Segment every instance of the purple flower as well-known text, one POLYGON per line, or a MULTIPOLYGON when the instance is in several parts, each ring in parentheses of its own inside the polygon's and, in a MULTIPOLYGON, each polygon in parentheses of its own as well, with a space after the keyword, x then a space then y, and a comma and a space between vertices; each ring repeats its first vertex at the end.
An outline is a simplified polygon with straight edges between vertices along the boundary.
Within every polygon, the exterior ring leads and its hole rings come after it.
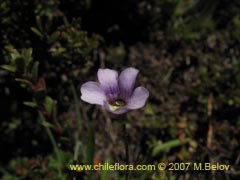
POLYGON ((82 85, 80 90, 82 95, 81 96, 82 100, 91 104, 97 104, 105 107, 106 110, 115 114, 120 114, 125 113, 130 110, 141 108, 144 106, 149 95, 149 93, 147 89, 141 86, 133 90, 136 78, 139 71, 137 69, 130 67, 131 68, 126 68, 119 76, 117 71, 109 69, 99 69, 97 74, 99 82, 95 82, 91 81, 87 82, 82 85))

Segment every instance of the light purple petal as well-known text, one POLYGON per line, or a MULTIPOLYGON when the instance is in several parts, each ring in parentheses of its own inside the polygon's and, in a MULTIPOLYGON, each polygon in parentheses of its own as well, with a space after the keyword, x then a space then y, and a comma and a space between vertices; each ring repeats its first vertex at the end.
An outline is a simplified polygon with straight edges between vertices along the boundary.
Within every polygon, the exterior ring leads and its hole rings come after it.
POLYGON ((146 88, 142 87, 137 87, 134 91, 128 102, 127 107, 130 109, 135 109, 142 108, 144 106, 149 95, 149 91, 146 88))
POLYGON ((128 99, 131 96, 132 92, 135 82, 137 75, 139 71, 137 69, 130 67, 131 68, 127 68, 123 71, 122 72, 119 77, 119 85, 121 93, 124 97, 124 98, 128 99))
POLYGON ((98 79, 104 91, 106 96, 107 96, 108 100, 112 100, 116 98, 117 98, 119 92, 118 81, 118 72, 114 70, 108 69, 99 69, 98 72, 98 79))
POLYGON ((104 105, 104 101, 106 100, 106 97, 102 88, 100 84, 96 82, 90 81, 88 82, 87 82, 82 85, 80 90, 82 95, 81 94, 81 99, 84 101, 89 103, 92 104, 104 105))
POLYGON ((127 112, 128 110, 128 108, 126 106, 120 107, 116 110, 112 110, 109 106, 110 105, 105 102, 104 105, 105 109, 110 112, 114 114, 122 114, 127 112))

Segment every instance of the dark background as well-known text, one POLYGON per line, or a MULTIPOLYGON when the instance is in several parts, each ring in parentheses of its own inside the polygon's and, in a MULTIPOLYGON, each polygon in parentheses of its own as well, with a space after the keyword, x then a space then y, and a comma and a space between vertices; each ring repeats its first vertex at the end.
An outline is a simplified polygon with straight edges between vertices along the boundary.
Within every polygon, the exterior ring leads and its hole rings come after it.
POLYGON ((96 80, 98 68, 109 68, 121 71, 127 67, 134 67, 140 70, 136 85, 144 86, 151 92, 146 106, 142 109, 129 112, 125 118, 129 135, 130 164, 156 164, 160 162, 203 162, 231 164, 231 171, 142 171, 131 171, 128 179, 238 179, 240 172, 239 164, 240 92, 240 2, 236 0, 229 1, 225 0, 191 0, 187 1, 173 0, 89 0, 75 1, 48 0, 18 1, 2 0, 0 4, 0 120, 0 174, 3 179, 70 179, 74 177, 80 179, 124 179, 123 171, 105 172, 74 172, 69 170, 69 164, 95 164, 107 162, 125 164, 124 148, 122 126, 123 120, 117 116, 108 113, 100 107, 80 101, 80 85, 88 81, 96 80), (76 144, 79 144, 79 151, 76 151, 76 144))

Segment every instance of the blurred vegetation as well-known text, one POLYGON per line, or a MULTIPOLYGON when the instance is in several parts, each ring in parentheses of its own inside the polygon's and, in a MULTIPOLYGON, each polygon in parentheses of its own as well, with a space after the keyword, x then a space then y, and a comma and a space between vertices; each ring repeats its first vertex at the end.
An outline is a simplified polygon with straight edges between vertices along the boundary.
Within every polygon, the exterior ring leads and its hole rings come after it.
POLYGON ((19 1, 1 0, 0 5, 0 95, 1 99, 0 104, 0 177, 5 180, 22 179, 100 179, 124 179, 124 172, 71 172, 68 164, 94 164, 107 162, 124 164, 124 149, 123 138, 118 117, 111 115, 99 107, 80 102, 79 87, 86 81, 95 80, 98 68, 105 67, 120 70, 130 66, 138 68, 140 72, 137 82, 150 90, 150 97, 144 109, 127 113, 127 130, 129 134, 130 164, 157 164, 161 162, 205 162, 229 164, 233 167, 228 172, 220 171, 138 171, 130 172, 130 179, 239 179, 240 173, 239 162, 240 113, 240 1, 215 0, 211 1, 203 0, 137 0, 121 1, 73 0, 67 1, 55 0, 43 1, 39 0, 27 1, 19 1))

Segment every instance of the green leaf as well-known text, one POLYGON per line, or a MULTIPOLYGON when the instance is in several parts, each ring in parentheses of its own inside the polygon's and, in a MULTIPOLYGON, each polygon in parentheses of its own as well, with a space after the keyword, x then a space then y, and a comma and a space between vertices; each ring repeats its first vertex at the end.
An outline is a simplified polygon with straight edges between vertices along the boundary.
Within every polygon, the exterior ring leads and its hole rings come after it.
POLYGON ((183 142, 178 139, 172 140, 165 143, 159 145, 154 148, 152 153, 153 155, 154 156, 163 151, 167 149, 168 149, 178 146, 182 145, 190 141, 190 138, 188 138, 183 142))
POLYGON ((10 130, 14 130, 18 128, 21 124, 21 120, 20 119, 16 119, 12 122, 10 122, 8 126, 10 130))
POLYGON ((54 102, 52 98, 48 96, 46 96, 45 101, 45 106, 47 110, 50 114, 52 114, 53 106, 54 106, 54 102))
POLYGON ((53 128, 55 128, 53 127, 55 126, 50 123, 46 121, 42 121, 41 123, 44 127, 53 128))
POLYGON ((37 82, 38 76, 38 70, 39 62, 34 62, 32 69, 32 78, 34 82, 37 82))
POLYGON ((22 83, 29 86, 32 86, 32 82, 31 82, 28 80, 19 78, 15 78, 15 81, 22 83))
POLYGON ((57 41, 60 35, 60 33, 61 32, 57 31, 55 32, 51 35, 49 39, 49 43, 53 43, 57 41))
MULTIPOLYGON (((91 124, 90 127, 90 128, 87 139, 87 144, 86 153, 85 151, 86 157, 84 159, 85 164, 89 165, 93 165, 95 150, 95 137, 94 130, 91 124)), ((90 171, 88 179, 91 180, 95 179, 93 177, 94 175, 92 171, 90 171)))
POLYGON ((11 61, 14 63, 15 63, 17 59, 21 58, 21 57, 19 53, 16 49, 11 49, 11 54, 10 52, 11 57, 11 61))
POLYGON ((36 103, 37 102, 24 101, 26 102, 23 102, 24 105, 34 108, 38 106, 36 103))
POLYGON ((35 27, 31 27, 32 32, 33 32, 37 35, 42 38, 44 37, 42 33, 37 29, 35 27))
POLYGON ((9 71, 10 72, 16 72, 16 67, 11 65, 1 65, 0 67, 5 70, 9 71))
POLYGON ((23 49, 22 53, 23 59, 24 57, 25 66, 28 66, 31 61, 32 55, 32 48, 28 48, 30 49, 23 49))
POLYGON ((86 159, 85 163, 88 164, 93 164, 93 162, 95 151, 95 136, 94 131, 91 125, 88 135, 87 147, 86 151, 87 149, 86 155, 86 159))
POLYGON ((41 31, 43 30, 41 17, 40 16, 36 16, 36 20, 37 26, 41 31))

